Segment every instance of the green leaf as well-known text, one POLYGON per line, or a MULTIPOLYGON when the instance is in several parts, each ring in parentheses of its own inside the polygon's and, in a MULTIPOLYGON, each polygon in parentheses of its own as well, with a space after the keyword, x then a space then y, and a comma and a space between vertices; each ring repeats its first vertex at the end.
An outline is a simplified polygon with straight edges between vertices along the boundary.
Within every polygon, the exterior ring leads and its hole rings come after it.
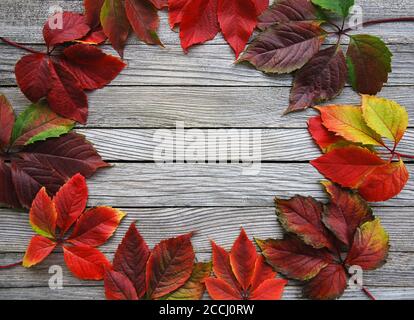
POLYGON ((29 145, 35 142, 57 137, 67 133, 73 129, 75 122, 61 117, 49 109, 49 108, 44 102, 31 105, 17 117, 12 134, 12 146, 16 147, 29 145))
POLYGON ((374 95, 381 91, 383 84, 388 81, 388 75, 391 71, 391 60, 392 54, 385 44, 380 38, 369 35, 356 35, 350 37, 350 44, 347 53, 347 63, 348 67, 349 81, 355 91, 359 93, 374 95))
POLYGON ((350 9, 354 4, 355 0, 312 0, 313 3, 319 6, 324 9, 331 11, 343 17, 347 17, 349 14, 350 9))

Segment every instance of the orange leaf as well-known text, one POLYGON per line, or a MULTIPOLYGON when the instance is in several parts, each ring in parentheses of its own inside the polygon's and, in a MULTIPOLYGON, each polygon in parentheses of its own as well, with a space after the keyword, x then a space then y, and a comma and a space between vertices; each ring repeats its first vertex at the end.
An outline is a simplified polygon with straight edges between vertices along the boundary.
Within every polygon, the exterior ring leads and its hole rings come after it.
POLYGON ((38 193, 32 204, 29 215, 30 219, 30 223, 35 232, 45 237, 51 238, 55 238, 55 233, 57 218, 57 213, 54 204, 48 195, 44 186, 38 193))
POLYGON ((238 291, 237 291, 231 286, 228 283, 221 279, 215 278, 207 278, 205 281, 206 287, 208 292, 210 296, 213 300, 240 300, 243 298, 242 297, 238 291))
POLYGON ((257 289, 253 291, 250 297, 250 300, 281 300, 286 285, 288 281, 284 279, 268 279, 263 282, 260 285, 257 289))
POLYGON ((57 244, 57 243, 49 239, 42 236, 37 235, 32 238, 28 247, 25 254, 23 261, 23 267, 30 267, 39 263, 43 261, 53 251, 57 244))

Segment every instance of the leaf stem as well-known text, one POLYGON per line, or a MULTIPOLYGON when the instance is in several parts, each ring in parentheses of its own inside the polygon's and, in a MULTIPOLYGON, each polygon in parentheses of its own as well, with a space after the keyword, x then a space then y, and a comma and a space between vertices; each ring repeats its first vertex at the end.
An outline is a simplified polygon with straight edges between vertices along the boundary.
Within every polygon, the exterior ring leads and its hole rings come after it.
MULTIPOLYGON (((372 20, 364 22, 363 23, 356 26, 357 27, 363 26, 367 26, 385 23, 405 22, 414 22, 414 17, 402 17, 398 18, 391 18, 372 20)), ((344 30, 341 32, 346 33, 353 30, 355 28, 348 28, 344 30)))
POLYGON ((365 287, 360 288, 362 289, 362 290, 370 299, 375 301, 376 299, 374 295, 373 297, 373 294, 365 287))
POLYGON ((0 269, 7 269, 12 268, 17 266, 22 265, 23 261, 21 261, 11 264, 2 266, 4 265, 0 265, 0 269))
POLYGON ((17 43, 6 38, 2 37, 0 37, 0 40, 9 45, 27 51, 31 53, 35 53, 37 54, 42 53, 42 52, 29 48, 23 45, 17 43))
POLYGON ((394 154, 400 157, 412 159, 414 159, 414 156, 412 155, 408 155, 397 152, 394 152, 394 154))

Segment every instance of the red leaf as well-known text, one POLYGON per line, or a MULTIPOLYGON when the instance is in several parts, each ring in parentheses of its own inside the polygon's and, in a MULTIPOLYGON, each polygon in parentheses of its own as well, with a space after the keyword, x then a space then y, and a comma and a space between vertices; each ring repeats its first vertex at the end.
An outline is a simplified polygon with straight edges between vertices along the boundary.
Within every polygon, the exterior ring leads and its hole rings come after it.
POLYGON ((111 237, 118 227, 121 220, 125 217, 125 213, 119 210, 108 207, 97 207, 84 212, 76 223, 74 230, 71 236, 67 241, 73 244, 80 246, 84 245, 92 247, 96 247, 103 244, 111 237))
POLYGON ((342 265, 336 264, 330 264, 322 269, 319 274, 307 283, 304 289, 304 295, 311 299, 325 300, 330 299, 335 299, 341 296, 346 288, 347 284, 347 276, 344 269, 342 265))
POLYGON ((388 163, 375 169, 363 182, 358 189, 359 193, 368 201, 378 202, 379 201, 385 201, 399 194, 407 183, 409 178, 409 174, 407 169, 402 160, 401 161, 388 163))
POLYGON ((32 204, 29 215, 30 219, 30 223, 35 232, 45 237, 52 238, 52 240, 55 236, 55 232, 57 219, 57 214, 56 209, 54 204, 48 195, 44 186, 38 193, 32 204))
POLYGON ((327 152, 331 150, 336 144, 347 143, 344 139, 336 135, 332 132, 328 131, 328 129, 323 125, 321 116, 316 116, 308 119, 308 129, 313 139, 323 152, 327 152))
POLYGON ((212 240, 212 253, 213 267, 213 271, 216 277, 228 283, 235 291, 239 291, 241 289, 240 285, 234 275, 232 269, 230 262, 230 257, 226 250, 221 247, 217 245, 212 240))
POLYGON ((124 1, 116 0, 105 0, 101 12, 101 22, 104 32, 107 36, 112 44, 113 48, 118 52, 121 57, 123 57, 124 50, 125 44, 129 35, 130 25, 127 19, 124 1))
POLYGON ((317 10, 310 0, 280 0, 282 1, 277 1, 264 12, 259 18, 258 27, 262 30, 274 24, 278 23, 282 23, 292 21, 305 21, 318 20, 317 10))
POLYGON ((47 95, 50 108, 58 114, 81 123, 85 125, 88 115, 88 104, 87 97, 83 91, 80 84, 70 71, 63 65, 59 63, 50 63, 51 81, 51 88, 47 95))
POLYGON ((93 90, 102 88, 111 82, 123 69, 127 65, 121 60, 113 56, 105 54, 101 49, 91 45, 78 44, 69 47, 64 50, 64 58, 61 62, 75 77, 79 82, 82 88, 88 90, 93 90))
POLYGON ((73 12, 64 12, 62 16, 62 26, 52 26, 55 27, 53 30, 50 22, 51 20, 49 19, 44 26, 43 33, 44 38, 46 43, 49 48, 62 43, 73 41, 79 39, 83 37, 88 33, 90 29, 84 16, 73 12))
POLYGON ((63 234, 68 230, 84 211, 86 207, 88 196, 88 191, 85 179, 82 175, 78 174, 70 179, 65 185, 61 187, 54 198, 54 202, 58 213, 57 220, 57 224, 63 234))
POLYGON ((33 266, 41 262, 49 256, 52 251, 53 251, 57 244, 52 240, 39 235, 35 235, 31 240, 25 254, 23 261, 23 266, 28 268, 33 266))
POLYGON ((256 8, 256 15, 258 16, 262 14, 269 6, 269 0, 253 0, 254 3, 256 8))
POLYGON ((310 197, 296 196, 288 200, 276 199, 276 205, 278 218, 284 229, 295 234, 303 240, 307 244, 317 249, 322 248, 332 249, 333 247, 330 237, 327 230, 321 220, 323 209, 323 205, 310 197))
POLYGON ((192 0, 168 0, 169 21, 169 22, 171 29, 173 29, 180 23, 181 23, 184 12, 184 10, 185 6, 192 0))
POLYGON ((148 297, 152 299, 158 299, 172 292, 182 286, 190 278, 194 263, 195 256, 191 242, 192 233, 179 237, 161 241, 153 250, 147 263, 146 274, 146 284, 148 297))
POLYGON ((84 9, 86 21, 88 25, 92 28, 94 28, 100 25, 100 17, 101 9, 105 0, 84 0, 84 9))
POLYGON ((92 45, 99 45, 104 43, 107 39, 107 37, 104 32, 101 26, 100 26, 95 29, 91 30, 91 32, 86 35, 86 36, 79 40, 76 41, 79 43, 80 43, 92 45))
POLYGON ((10 167, 4 163, 3 159, 0 159, 0 203, 8 206, 13 208, 17 208, 21 207, 19 200, 14 187, 12 177, 12 173, 10 167))
POLYGON ((247 290, 251 283, 254 274, 254 270, 257 256, 256 249, 253 244, 248 238, 243 228, 239 236, 233 245, 230 255, 230 263, 234 274, 238 282, 241 286, 243 290, 247 290))
POLYGON ((191 45, 202 43, 215 37, 219 31, 219 26, 217 18, 217 0, 192 0, 184 7, 184 11, 182 15, 180 29, 180 33, 181 45, 186 53, 191 45))
POLYGON ((356 265, 365 270, 373 270, 383 265, 386 261, 389 249, 389 239, 388 235, 381 225, 379 219, 374 219, 376 220, 366 222, 356 231, 352 246, 349 252, 345 262, 349 266, 356 265))
POLYGON ((264 257, 262 255, 258 255, 256 260, 253 275, 253 277, 251 281, 251 285, 250 289, 253 291, 259 287, 261 283, 269 279, 271 279, 275 278, 276 274, 270 266, 265 261, 264 257))
POLYGON ((218 0, 218 12, 217 10, 218 20, 224 37, 234 51, 237 58, 244 49, 257 23, 257 11, 255 4, 252 0, 218 0))
POLYGON ((94 248, 85 246, 79 246, 71 247, 63 246, 64 255, 64 259, 69 269, 74 275, 80 279, 85 280, 102 280, 104 276, 104 268, 110 268, 110 263, 102 253, 98 250, 94 248))
POLYGON ((149 0, 156 8, 160 10, 164 8, 167 8, 168 6, 168 0, 149 0))
POLYGON ((283 279, 268 279, 263 282, 262 282, 258 288, 251 293, 250 300, 280 300, 282 297, 285 287, 286 286, 288 281, 283 279))
POLYGON ((225 281, 221 279, 215 278, 207 278, 205 281, 206 287, 208 292, 210 296, 213 300, 240 300, 243 298, 242 297, 238 291, 237 291, 225 281))
POLYGON ((46 96, 50 88, 50 76, 49 59, 47 55, 43 54, 32 54, 25 56, 18 61, 15 67, 15 72, 17 83, 24 95, 32 102, 38 102, 42 98, 46 96))
POLYGON ((105 295, 107 300, 138 300, 138 297, 136 293, 133 285, 129 279, 124 275, 122 273, 111 270, 105 270, 104 282, 105 290, 105 295))
POLYGON ((296 73, 293 86, 290 97, 290 104, 286 112, 290 112, 302 110, 311 106, 314 104, 333 99, 343 90, 347 79, 347 67, 344 55, 341 48, 337 48, 335 45, 319 52, 309 60, 307 64, 296 73))
POLYGON ((327 228, 343 243, 347 246, 350 246, 357 228, 362 224, 373 219, 372 211, 368 205, 359 195, 348 190, 345 190, 330 182, 327 181, 322 183, 331 197, 331 203, 327 206, 323 216, 323 221, 327 228))
POLYGON ((324 249, 315 249, 302 243, 300 240, 292 237, 288 237, 283 240, 275 240, 271 239, 265 240, 256 240, 256 241, 267 261, 273 268, 291 278, 299 280, 309 280, 315 276, 325 267, 332 262, 332 256, 324 249))
POLYGON ((0 151, 9 145, 15 120, 15 117, 13 109, 6 97, 4 95, 0 95, 0 151))
POLYGON ((117 250, 114 257, 113 266, 114 270, 119 272, 126 276, 132 282, 137 294, 138 298, 142 298, 145 294, 146 290, 146 266, 150 253, 150 251, 145 241, 137 230, 135 224, 133 223, 128 230, 117 250))
POLYGON ((126 14, 129 21, 134 31, 138 38, 148 44, 155 44, 162 45, 162 44, 156 32, 159 26, 159 19, 157 10, 152 3, 148 0, 126 0, 125 3, 126 14))
POLYGON ((376 154, 362 147, 350 146, 344 148, 336 149, 310 162, 319 172, 329 179, 345 187, 358 188, 366 177, 379 167, 387 163, 376 155, 376 154))

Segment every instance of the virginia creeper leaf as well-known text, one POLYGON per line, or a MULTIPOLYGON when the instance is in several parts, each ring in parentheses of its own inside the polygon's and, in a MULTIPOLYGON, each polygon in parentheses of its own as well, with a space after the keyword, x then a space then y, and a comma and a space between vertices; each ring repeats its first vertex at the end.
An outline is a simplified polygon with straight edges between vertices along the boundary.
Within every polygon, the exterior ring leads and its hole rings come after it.
POLYGON ((323 124, 328 130, 334 132, 349 141, 360 143, 367 145, 373 145, 382 146, 383 144, 381 137, 372 129, 365 122, 361 108, 356 106, 351 106, 329 105, 331 106, 318 107, 316 108, 320 111, 323 124))
POLYGON ((293 22, 291 23, 283 23, 271 26, 257 36, 238 60, 238 62, 248 61, 259 70, 269 73, 289 73, 302 67, 319 51, 320 47, 326 36, 326 32, 320 27, 320 22, 293 22))
POLYGON ((14 122, 15 124, 15 117, 13 109, 11 105, 7 99, 4 95, 0 95, 0 153, 3 148, 8 146, 11 138, 14 122))
POLYGON ((233 287, 238 291, 240 290, 240 285, 237 280, 232 270, 230 262, 230 256, 228 252, 223 248, 219 246, 212 240, 212 253, 213 267, 213 271, 216 277, 226 282, 233 287))
POLYGON ((370 94, 374 95, 381 91, 383 84, 388 81, 388 75, 391 71, 391 62, 392 54, 383 41, 377 37, 369 35, 354 35, 350 37, 350 42, 347 53, 347 61, 349 73, 349 81, 355 91, 365 94, 370 94))
POLYGON ((366 222, 356 231, 354 241, 349 253, 345 262, 348 266, 357 265, 365 270, 372 270, 378 268, 384 264, 388 255, 389 245, 389 239, 388 235, 381 225, 378 218, 374 220, 366 222))
POLYGON ((328 152, 332 150, 336 147, 348 145, 351 143, 341 137, 336 135, 332 132, 328 131, 328 129, 323 125, 321 116, 316 116, 308 119, 308 130, 316 144, 319 146, 323 153, 328 152))
POLYGON ((86 18, 82 15, 77 13, 71 12, 63 12, 62 17, 62 27, 52 28, 49 20, 44 26, 43 33, 44 39, 48 48, 67 42, 70 42, 79 39, 83 37, 90 31, 90 27, 88 26, 86 18))
POLYGON ((147 295, 152 299, 158 299, 176 290, 185 284, 190 277, 193 269, 195 254, 191 242, 192 233, 179 237, 161 241, 159 244, 154 247, 147 263, 146 274, 146 281, 147 295))
POLYGON ((319 6, 324 9, 331 11, 345 18, 349 15, 350 8, 354 5, 354 0, 312 0, 313 3, 319 6))
MULTIPOLYGON (((189 47, 195 44, 199 44, 212 39, 216 36, 219 31, 219 24, 217 18, 217 6, 218 0, 191 0, 182 8, 180 32, 181 45, 185 52, 187 52, 189 47)), ((177 6, 178 5, 184 2, 176 2, 177 6)))
POLYGON ((278 23, 284 23, 292 21, 305 21, 318 20, 320 17, 316 7, 312 4, 310 0, 281 0, 274 3, 265 11, 262 14, 259 18, 258 27, 263 30, 272 25, 278 23))
POLYGON ((257 17, 258 13, 255 6, 256 1, 250 0, 218 0, 218 5, 217 14, 219 23, 224 37, 235 53, 237 59, 239 55, 244 49, 257 23, 257 17))
POLYGON ((263 282, 269 279, 273 279, 276 277, 277 273, 273 271, 273 270, 270 266, 270 265, 265 262, 265 258, 261 255, 259 255, 256 259, 253 275, 251 282, 251 290, 254 290, 253 291, 259 287, 263 282))
POLYGON ((41 262, 48 257, 57 245, 57 243, 52 240, 39 235, 37 235, 32 238, 26 251, 25 255, 23 259, 23 267, 29 268, 41 262))
POLYGON ((55 138, 67 133, 73 129, 74 125, 74 121, 60 117, 49 108, 46 103, 42 102, 30 106, 18 116, 14 125, 11 143, 13 147, 18 147, 28 145, 38 141, 43 141, 49 138, 55 138))
POLYGON ((119 272, 126 276, 130 280, 134 287, 138 298, 142 298, 145 294, 146 290, 146 264, 150 255, 150 251, 145 241, 137 230, 135 224, 133 223, 128 230, 117 250, 114 257, 113 266, 114 270, 119 272))
POLYGON ((311 299, 324 300, 335 299, 341 296, 345 290, 347 285, 347 276, 344 269, 342 265, 332 263, 327 266, 321 270, 318 274, 305 285, 304 290, 304 296, 311 299))
POLYGON ((268 279, 263 282, 253 291, 251 295, 250 300, 280 300, 282 297, 285 287, 287 283, 287 280, 283 279, 268 279))
POLYGON ((57 218, 57 226, 60 228, 61 232, 66 233, 69 228, 75 223, 84 211, 86 207, 88 196, 88 191, 85 178, 79 174, 75 174, 66 184, 62 186, 56 194, 53 200, 55 204, 58 215, 57 218))
POLYGON ((297 196, 288 200, 276 199, 276 210, 279 221, 284 228, 286 230, 295 234, 303 240, 307 244, 315 248, 332 248, 331 240, 329 235, 321 220, 323 209, 323 205, 310 197, 297 196))
POLYGON ((94 28, 100 25, 100 13, 105 0, 84 0, 84 11, 85 17, 87 24, 93 28, 94 28))
POLYGON ((71 236, 68 240, 69 243, 80 246, 85 245, 95 247, 102 245, 111 237, 118 227, 121 221, 125 216, 126 214, 119 210, 108 207, 99 207, 93 208, 84 212, 78 220, 71 236))
POLYGON ((72 247, 64 246, 63 245, 64 257, 65 262, 69 269, 74 275, 80 279, 85 280, 102 280, 104 276, 104 272, 105 268, 110 268, 110 263, 106 258, 98 249, 90 247, 84 246, 76 246, 72 247))
POLYGON ((184 10, 185 6, 192 0, 168 0, 169 21, 169 22, 171 29, 173 29, 182 21, 183 13, 184 15, 184 10))
POLYGON ((403 136, 408 126, 408 114, 405 108, 394 101, 373 96, 363 95, 362 98, 362 110, 364 119, 368 126, 380 135, 389 139, 397 143, 399 143, 403 136))
POLYGON ((105 272, 104 279, 105 295, 107 300, 138 300, 138 296, 132 283, 125 275, 117 271, 111 270, 106 269, 105 272))
POLYGON ((256 9, 256 13, 258 16, 262 14, 269 6, 269 0, 253 0, 253 2, 255 5, 256 9))
POLYGON ((17 194, 13 185, 13 180, 11 167, 9 166, 0 158, 0 203, 9 207, 16 208, 21 207, 17 194))
POLYGON ((57 219, 57 212, 54 204, 52 200, 48 195, 45 188, 42 188, 38 193, 32 204, 29 215, 30 223, 34 231, 40 235, 49 238, 54 239, 57 219))
POLYGON ((275 270, 291 278, 304 281, 314 277, 325 267, 332 262, 333 258, 326 249, 316 249, 303 243, 302 241, 296 238, 289 236, 282 240, 272 240, 274 239, 262 240, 256 239, 256 241, 267 261, 275 270))
POLYGON ((296 73, 290 97, 290 105, 286 112, 298 111, 311 106, 316 103, 332 99, 340 94, 345 85, 347 77, 347 67, 344 54, 340 48, 333 46, 319 52, 309 60, 307 64, 296 73))
POLYGON ((217 278, 207 278, 205 281, 206 287, 208 292, 210 296, 213 300, 241 300, 242 298, 239 292, 236 290, 225 281, 221 279, 217 278))
POLYGON ((326 207, 322 218, 325 226, 343 243, 348 247, 352 244, 353 238, 357 228, 362 224, 373 219, 372 211, 366 202, 362 199, 360 195, 349 190, 346 190, 329 181, 324 181, 322 183, 332 202, 326 207))
POLYGON ((323 155, 317 159, 310 162, 322 175, 344 187, 355 188, 359 187, 368 175, 378 168, 383 166, 387 163, 374 153, 364 148, 355 146, 350 146, 342 148, 335 149, 328 153, 323 155))

